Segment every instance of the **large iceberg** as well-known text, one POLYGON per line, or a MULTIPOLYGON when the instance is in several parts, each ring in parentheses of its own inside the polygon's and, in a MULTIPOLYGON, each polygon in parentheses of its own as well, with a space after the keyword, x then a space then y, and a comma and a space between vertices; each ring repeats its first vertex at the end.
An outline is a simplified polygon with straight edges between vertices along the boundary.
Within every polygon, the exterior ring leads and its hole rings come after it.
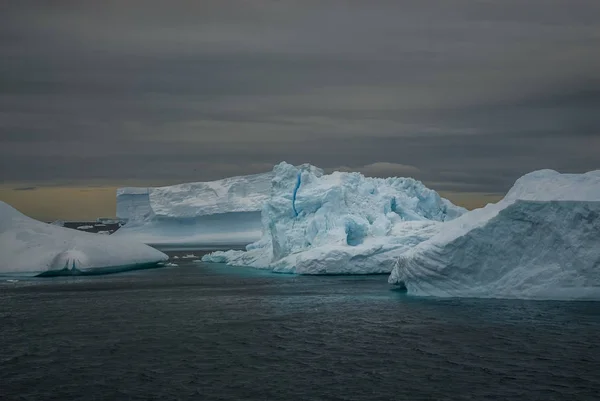
POLYGON ((117 217, 128 222, 113 235, 118 237, 129 238, 163 249, 176 248, 192 248, 230 246, 244 246, 260 238, 261 228, 260 211, 270 192, 272 172, 260 174, 227 178, 218 181, 190 183, 171 186, 151 188, 120 188, 117 192, 117 217))
POLYGON ((563 174, 550 170, 542 170, 525 175, 518 180, 503 200, 480 209, 474 210, 449 223, 435 236, 400 256, 389 279, 390 283, 402 284, 410 294, 428 296, 557 299, 600 299, 600 170, 582 174, 563 174))
POLYGON ((87 233, 44 223, 25 216, 4 202, 0 202, 0 274, 30 275, 97 274, 136 269, 154 267, 167 260, 168 256, 146 245, 132 241, 124 241, 110 236, 87 233))
POLYGON ((410 178, 368 178, 358 173, 335 172, 326 176, 322 170, 310 165, 294 166, 284 162, 274 167, 270 196, 262 208, 262 236, 260 240, 247 246, 246 251, 215 252, 203 257, 203 261, 268 269, 278 272, 305 274, 362 274, 389 273, 398 255, 432 236, 439 231, 442 222, 454 219, 464 213, 465 209, 454 205, 420 182, 410 178))

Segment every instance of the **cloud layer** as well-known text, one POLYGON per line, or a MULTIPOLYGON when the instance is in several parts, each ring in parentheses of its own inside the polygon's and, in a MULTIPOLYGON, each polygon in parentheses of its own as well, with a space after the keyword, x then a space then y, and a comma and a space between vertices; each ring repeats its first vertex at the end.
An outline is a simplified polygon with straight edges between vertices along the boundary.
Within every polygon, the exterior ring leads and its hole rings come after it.
POLYGON ((129 1, 123 2, 22 1, 0 7, 0 179, 4 182, 54 184, 60 183, 203 180, 260 171, 281 160, 296 163, 309 162, 328 169, 341 166, 373 175, 413 175, 442 190, 473 192, 504 192, 518 176, 533 169, 552 168, 564 171, 586 171, 600 167, 600 51, 600 3, 594 0, 481 1, 263 1, 129 1))

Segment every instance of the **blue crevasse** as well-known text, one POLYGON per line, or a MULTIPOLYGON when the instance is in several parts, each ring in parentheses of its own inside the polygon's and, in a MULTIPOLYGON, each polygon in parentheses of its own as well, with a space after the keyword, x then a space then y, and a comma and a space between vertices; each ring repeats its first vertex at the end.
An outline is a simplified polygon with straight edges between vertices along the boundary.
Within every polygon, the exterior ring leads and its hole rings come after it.
POLYGON ((296 185, 295 186, 293 191, 292 202, 292 207, 296 218, 299 214, 296 208, 296 200, 298 191, 301 185, 302 176, 302 172, 300 170, 297 175, 296 185))
POLYGON ((466 210, 452 204, 418 181, 411 178, 377 178, 365 177, 359 173, 337 172, 326 174, 320 169, 310 165, 294 166, 284 162, 274 167, 271 193, 262 210, 262 236, 260 240, 248 246, 246 252, 238 251, 218 252, 202 257, 206 261, 269 269, 273 271, 302 274, 365 274, 390 272, 399 254, 434 235, 439 230, 440 224, 463 214, 466 210))

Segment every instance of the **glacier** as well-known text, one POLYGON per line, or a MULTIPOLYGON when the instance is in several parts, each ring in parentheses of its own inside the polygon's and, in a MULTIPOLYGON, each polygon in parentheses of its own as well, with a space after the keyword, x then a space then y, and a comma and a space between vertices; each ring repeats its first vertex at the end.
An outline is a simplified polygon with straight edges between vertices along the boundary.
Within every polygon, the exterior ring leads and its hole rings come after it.
POLYGON ((389 273, 399 255, 436 234, 444 222, 461 216, 466 210, 453 204, 419 182, 411 178, 370 178, 358 173, 337 172, 327 175, 319 168, 306 164, 297 167, 283 162, 274 167, 270 193, 262 208, 262 235, 259 240, 247 246, 245 251, 219 251, 203 256, 202 261, 260 268, 283 273, 310 274, 366 274, 389 273))
POLYGON ((502 201, 469 212, 453 221, 446 223, 439 233, 398 257, 388 282, 404 286, 409 294, 421 296, 507 298, 569 300, 576 299, 600 299, 600 170, 581 174, 561 174, 552 170, 540 170, 520 177, 502 201))
POLYGON ((112 235, 118 237, 132 239, 162 249, 197 249, 205 247, 236 246, 244 246, 259 239, 261 234, 261 208, 269 196, 272 176, 272 172, 251 175, 232 177, 216 181, 188 183, 162 187, 139 188, 133 187, 121 188, 117 189, 117 217, 127 223, 112 235))
POLYGON ((0 202, 0 275, 35 276, 98 274, 159 266, 161 262, 168 260, 168 256, 159 251, 141 243, 113 238, 112 236, 92 234, 41 222, 25 216, 4 202, 0 202))

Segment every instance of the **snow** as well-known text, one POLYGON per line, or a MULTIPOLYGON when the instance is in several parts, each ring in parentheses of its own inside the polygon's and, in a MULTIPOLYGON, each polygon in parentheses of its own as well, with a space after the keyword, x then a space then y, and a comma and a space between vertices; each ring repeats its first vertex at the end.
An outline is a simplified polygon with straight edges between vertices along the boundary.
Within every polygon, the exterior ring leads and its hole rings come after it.
POLYGON ((78 231, 40 222, 25 216, 4 202, 0 202, 0 266, 0 274, 33 275, 75 274, 94 274, 154 266, 159 262, 169 259, 165 254, 143 244, 125 240, 112 238, 112 236, 100 235, 78 231))
POLYGON ((77 230, 87 230, 95 228, 93 227, 95 226, 87 225, 84 225, 76 227, 77 230))
POLYGON ((389 273, 397 257, 408 249, 429 238, 438 232, 444 221, 451 220, 463 214, 465 210, 452 204, 418 181, 410 178, 369 178, 357 173, 335 172, 326 176, 321 169, 310 165, 293 166, 284 162, 274 167, 270 197, 262 208, 262 237, 256 242, 247 246, 245 251, 214 252, 203 257, 203 261, 268 269, 276 272, 306 274, 362 274, 389 273))
POLYGON ((128 220, 126 224, 112 235, 136 240, 162 249, 171 248, 200 248, 205 247, 246 245, 260 238, 260 211, 269 194, 272 172, 260 174, 227 178, 218 181, 189 183, 157 188, 120 188, 117 192, 117 214, 120 219, 128 220))
POLYGON ((600 299, 600 201, 600 170, 582 174, 563 174, 550 170, 540 170, 521 177, 502 201, 474 210, 449 223, 435 236, 400 256, 389 279, 390 283, 401 284, 413 295, 448 297, 479 297, 545 299, 600 299))

